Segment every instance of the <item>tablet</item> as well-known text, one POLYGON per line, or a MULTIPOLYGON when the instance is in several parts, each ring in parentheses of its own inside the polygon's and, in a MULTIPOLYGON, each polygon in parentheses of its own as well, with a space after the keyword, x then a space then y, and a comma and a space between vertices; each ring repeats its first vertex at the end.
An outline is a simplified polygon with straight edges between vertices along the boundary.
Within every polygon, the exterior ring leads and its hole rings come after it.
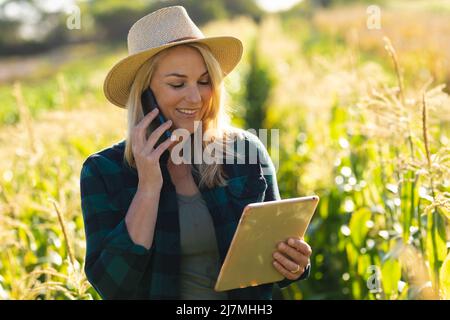
POLYGON ((319 196, 310 196, 250 204, 245 207, 221 269, 214 290, 221 291, 242 288, 280 281, 284 279, 283 275, 277 271, 273 265, 273 254, 277 249, 277 244, 291 237, 303 237, 319 201, 319 196))

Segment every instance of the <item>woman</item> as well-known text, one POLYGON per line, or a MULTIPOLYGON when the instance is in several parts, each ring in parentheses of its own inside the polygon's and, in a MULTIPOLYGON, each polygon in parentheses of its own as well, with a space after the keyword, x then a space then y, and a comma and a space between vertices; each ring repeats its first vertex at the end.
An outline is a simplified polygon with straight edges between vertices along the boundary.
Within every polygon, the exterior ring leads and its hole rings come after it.
MULTIPOLYGON (((182 6, 161 8, 137 21, 131 28, 128 35, 129 56, 115 65, 105 79, 104 89, 106 97, 113 103, 128 110, 128 132, 125 140, 90 156, 84 163, 81 173, 81 200, 87 243, 85 271, 90 282, 104 299, 272 299, 272 284, 218 292, 213 288, 244 207, 248 203, 280 199, 274 168, 266 149, 256 136, 231 127, 228 123, 223 104, 223 79, 238 63, 242 54, 242 44, 238 39, 231 37, 205 37, 192 21, 182 6), (235 139, 257 149, 261 157, 256 164, 224 164, 219 161, 194 163, 174 161, 175 139, 167 139, 158 146, 154 145, 167 129, 187 131, 189 139, 200 128, 209 135, 201 144, 202 150, 212 145, 234 143, 235 139), (142 93, 148 88, 152 90, 160 109, 144 115, 141 100, 142 93), (168 120, 151 132, 146 132, 151 122, 155 121, 158 112, 168 120), (171 157, 162 157, 169 152, 171 157)), ((309 275, 309 258, 312 249, 301 239, 292 239, 292 243, 281 242, 274 256, 274 267, 286 278, 277 285, 284 287, 309 275)), ((179 142, 185 147, 188 139, 179 142)))

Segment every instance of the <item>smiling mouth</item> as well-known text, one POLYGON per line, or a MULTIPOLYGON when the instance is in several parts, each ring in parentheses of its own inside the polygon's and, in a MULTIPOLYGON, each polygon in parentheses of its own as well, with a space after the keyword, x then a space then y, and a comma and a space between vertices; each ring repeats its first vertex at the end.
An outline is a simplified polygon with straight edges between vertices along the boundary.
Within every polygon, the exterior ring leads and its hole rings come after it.
POLYGON ((195 116, 197 113, 199 109, 176 109, 177 111, 178 112, 183 115, 188 116, 195 116))

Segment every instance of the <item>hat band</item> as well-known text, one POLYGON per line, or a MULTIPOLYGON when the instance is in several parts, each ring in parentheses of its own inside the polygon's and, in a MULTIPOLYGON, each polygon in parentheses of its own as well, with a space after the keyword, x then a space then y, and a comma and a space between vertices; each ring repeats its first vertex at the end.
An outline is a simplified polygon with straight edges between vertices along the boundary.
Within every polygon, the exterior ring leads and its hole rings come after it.
POLYGON ((173 40, 167 43, 172 43, 174 42, 186 40, 191 39, 201 39, 197 37, 182 37, 184 38, 179 38, 175 40, 173 40))

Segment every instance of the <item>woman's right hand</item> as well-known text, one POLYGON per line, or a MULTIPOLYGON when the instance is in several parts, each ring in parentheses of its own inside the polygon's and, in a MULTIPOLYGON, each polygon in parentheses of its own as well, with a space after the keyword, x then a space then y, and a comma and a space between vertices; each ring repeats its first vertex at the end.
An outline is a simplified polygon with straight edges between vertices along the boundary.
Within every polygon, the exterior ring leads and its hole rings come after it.
POLYGON ((142 192, 160 192, 163 182, 163 180, 159 160, 162 154, 174 141, 169 138, 155 148, 154 147, 156 143, 164 132, 165 130, 169 129, 172 124, 171 120, 167 121, 152 132, 150 136, 146 140, 146 133, 148 125, 157 117, 159 110, 155 109, 146 115, 132 130, 132 150, 138 173, 139 182, 138 183, 138 190, 142 192))

